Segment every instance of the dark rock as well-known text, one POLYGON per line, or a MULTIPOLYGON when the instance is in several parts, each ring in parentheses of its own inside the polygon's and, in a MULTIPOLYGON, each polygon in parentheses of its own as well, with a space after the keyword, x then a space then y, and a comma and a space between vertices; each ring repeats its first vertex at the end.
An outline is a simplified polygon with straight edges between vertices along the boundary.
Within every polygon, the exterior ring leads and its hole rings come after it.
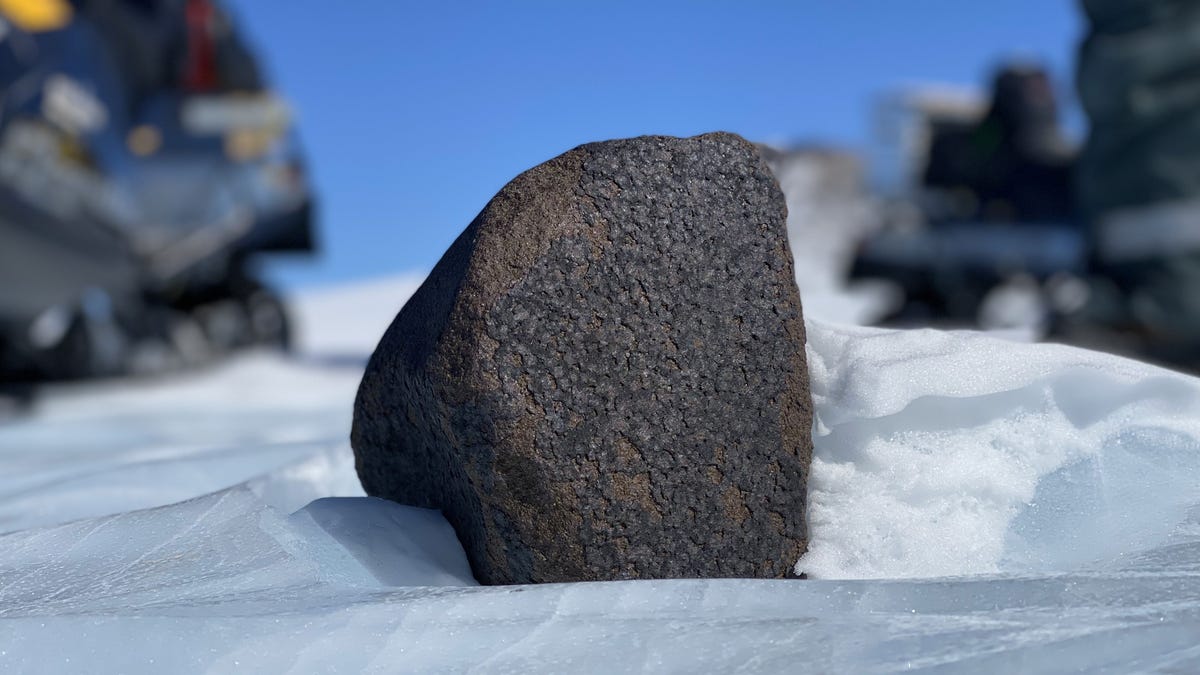
POLYGON ((357 397, 352 438, 360 478, 368 494, 442 511, 459 534, 478 580, 489 584, 670 577, 785 577, 806 547, 805 495, 811 451, 811 412, 801 307, 785 230, 786 208, 777 183, 749 142, 724 132, 690 138, 646 137, 584 145, 517 176, 463 232, 393 322, 371 359, 357 397))

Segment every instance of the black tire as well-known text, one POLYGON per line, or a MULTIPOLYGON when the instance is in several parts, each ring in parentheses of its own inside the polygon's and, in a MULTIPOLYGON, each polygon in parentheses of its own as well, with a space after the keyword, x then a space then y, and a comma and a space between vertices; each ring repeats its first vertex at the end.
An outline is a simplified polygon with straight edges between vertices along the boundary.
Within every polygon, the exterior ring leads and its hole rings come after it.
POLYGON ((245 298, 244 305, 254 344, 277 348, 289 353, 292 348, 291 324, 286 307, 280 297, 272 291, 260 286, 258 290, 245 298))

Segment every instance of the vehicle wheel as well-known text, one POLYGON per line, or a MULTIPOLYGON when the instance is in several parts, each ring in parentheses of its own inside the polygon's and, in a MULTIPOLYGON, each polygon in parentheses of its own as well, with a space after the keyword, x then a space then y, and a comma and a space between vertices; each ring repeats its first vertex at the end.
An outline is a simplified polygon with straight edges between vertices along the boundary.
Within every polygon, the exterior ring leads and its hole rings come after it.
POLYGON ((287 311, 281 299, 274 293, 264 288, 251 293, 245 300, 245 309, 255 344, 279 348, 285 351, 291 351, 291 329, 287 311))
POLYGON ((125 338, 113 322, 100 322, 90 319, 83 313, 77 313, 59 343, 43 353, 41 358, 46 376, 50 379, 60 380, 118 376, 125 373, 125 338))

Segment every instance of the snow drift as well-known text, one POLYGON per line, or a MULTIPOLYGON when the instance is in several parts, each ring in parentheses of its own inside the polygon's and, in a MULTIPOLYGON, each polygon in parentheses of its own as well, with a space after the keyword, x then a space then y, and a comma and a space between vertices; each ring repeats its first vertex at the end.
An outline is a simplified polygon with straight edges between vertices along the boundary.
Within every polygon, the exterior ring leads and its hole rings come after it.
POLYGON ((1005 572, 1023 573, 1063 571, 1113 561, 1193 532, 1200 514, 1200 380, 1139 363, 1070 347, 1011 343, 981 334, 885 330, 809 324, 810 361, 817 424, 809 506, 813 545, 798 567, 814 576, 842 578, 919 577, 1005 572))

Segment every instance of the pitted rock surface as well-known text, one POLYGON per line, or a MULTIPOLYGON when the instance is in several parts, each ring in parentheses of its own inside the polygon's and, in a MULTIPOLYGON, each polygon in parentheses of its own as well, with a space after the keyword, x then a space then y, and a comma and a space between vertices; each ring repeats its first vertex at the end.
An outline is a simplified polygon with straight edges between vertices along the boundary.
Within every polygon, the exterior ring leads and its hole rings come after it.
POLYGON ((368 494, 442 511, 458 532, 478 580, 490 584, 675 577, 785 577, 806 547, 805 495, 811 452, 811 411, 801 306, 785 229, 786 208, 778 185, 752 145, 734 134, 716 133, 691 138, 645 137, 584 145, 517 176, 464 231, 395 319, 370 360, 356 402, 352 439, 359 477, 368 494))

